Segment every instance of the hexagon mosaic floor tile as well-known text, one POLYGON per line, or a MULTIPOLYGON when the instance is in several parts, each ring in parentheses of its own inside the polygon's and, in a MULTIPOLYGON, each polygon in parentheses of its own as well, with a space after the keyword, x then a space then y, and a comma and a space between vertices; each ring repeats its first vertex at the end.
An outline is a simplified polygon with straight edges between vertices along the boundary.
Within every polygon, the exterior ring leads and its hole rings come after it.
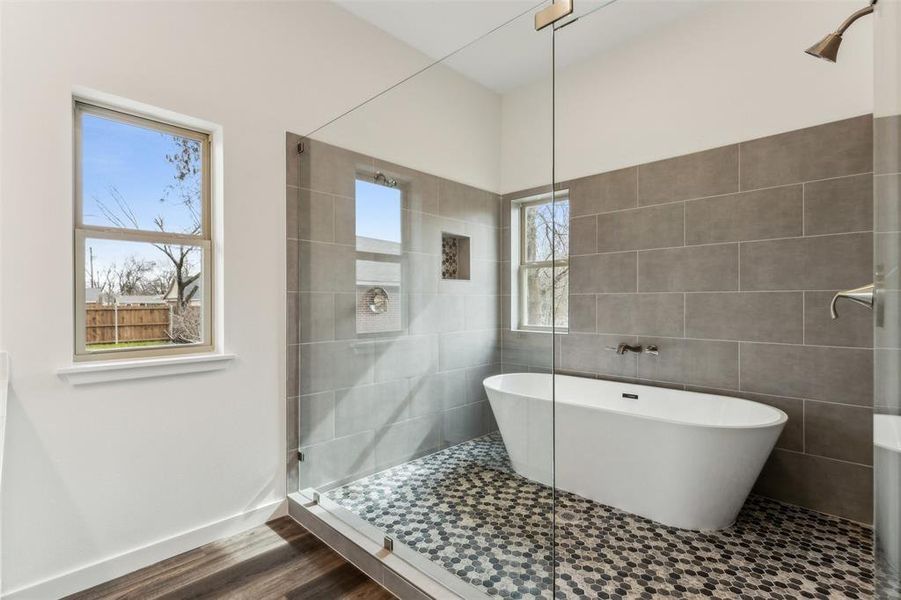
POLYGON ((870 598, 874 595, 871 530, 864 526, 752 495, 733 526, 723 531, 701 532, 677 529, 558 490, 555 517, 553 490, 514 474, 499 434, 495 433, 381 472, 329 492, 328 497, 491 596, 506 598, 769 598, 786 600, 800 598, 870 598), (556 518, 556 548, 552 530, 556 518))

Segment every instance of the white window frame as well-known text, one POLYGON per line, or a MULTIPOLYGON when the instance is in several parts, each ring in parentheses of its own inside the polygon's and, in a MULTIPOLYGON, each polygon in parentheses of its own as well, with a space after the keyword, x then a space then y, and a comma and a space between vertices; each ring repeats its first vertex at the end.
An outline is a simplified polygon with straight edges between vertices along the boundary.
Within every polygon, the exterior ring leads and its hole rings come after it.
POLYGON ((215 347, 214 315, 212 214, 211 133, 185 128, 152 118, 121 110, 101 106, 74 98, 73 103, 74 131, 74 284, 74 361, 111 360, 168 356, 212 352, 215 347), (83 218, 82 177, 82 114, 91 114, 119 122, 156 130, 197 141, 202 144, 201 161, 201 233, 196 235, 85 224, 83 218), (87 349, 86 341, 85 288, 86 280, 85 257, 85 243, 87 238, 193 246, 200 248, 202 264, 201 302, 203 341, 193 344, 180 344, 93 351, 87 349))
POLYGON ((568 333, 568 327, 530 325, 525 323, 526 307, 526 273, 529 269, 542 268, 558 268, 569 265, 569 255, 562 257, 555 256, 549 261, 526 261, 526 212, 528 207, 553 203, 565 200, 569 201, 569 190, 558 190, 558 191, 513 201, 512 205, 513 211, 511 223, 517 223, 517 229, 515 235, 511 235, 511 252, 512 260, 511 265, 515 265, 516 271, 513 281, 516 287, 512 302, 515 316, 516 330, 522 331, 568 333))

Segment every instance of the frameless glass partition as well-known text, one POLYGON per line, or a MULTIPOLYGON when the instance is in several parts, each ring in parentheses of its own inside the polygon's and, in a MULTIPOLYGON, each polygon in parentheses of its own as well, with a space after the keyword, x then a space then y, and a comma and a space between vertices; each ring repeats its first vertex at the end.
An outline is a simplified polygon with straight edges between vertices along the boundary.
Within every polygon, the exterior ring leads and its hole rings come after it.
MULTIPOLYGON (((567 201, 568 273, 567 331, 558 335, 555 396, 556 590, 562 597, 626 597, 779 595, 779 580, 789 595, 869 596, 872 592, 872 444, 873 350, 872 313, 857 304, 839 304, 837 320, 828 312, 833 294, 872 282, 874 236, 877 273, 883 271, 885 326, 876 330, 875 393, 893 414, 898 414, 898 316, 891 296, 897 288, 897 180, 898 165, 898 105, 870 116, 868 22, 848 34, 837 64, 816 59, 803 51, 864 5, 823 2, 576 2, 576 14, 560 22, 555 33, 554 177, 558 200, 567 201), (873 126, 876 130, 876 234, 873 230, 873 126), (701 569, 690 546, 706 557, 701 569)), ((885 474, 888 520, 883 554, 898 569, 901 461, 885 474)), ((876 34, 886 50, 876 66, 877 90, 898 94, 898 28, 876 34)), ((505 162, 527 165, 527 149, 508 147, 505 162)), ((507 105, 529 102, 527 89, 506 96, 507 105)), ((898 6, 879 2, 883 20, 898 6)), ((526 121, 507 113, 511 128, 526 121)))
POLYGON ((289 466, 296 491, 379 543, 390 537, 394 552, 463 596, 553 597, 553 331, 565 321, 565 242, 554 230, 567 204, 555 201, 552 190, 551 29, 535 32, 532 10, 510 4, 523 14, 310 134, 289 139, 289 173, 298 175, 295 186, 289 185, 289 252, 297 252, 296 281, 289 272, 289 324, 298 321, 296 416, 298 461, 289 466), (528 127, 511 129, 502 118, 504 92, 527 85, 538 91, 514 110, 530 114, 528 127), (528 147, 528 180, 521 194, 505 182, 512 165, 502 163, 503 147, 528 147), (291 149, 299 142, 303 151, 292 158, 291 149))
POLYGON ((875 546, 876 554, 876 595, 880 598, 901 598, 901 442, 901 328, 901 278, 898 271, 901 266, 901 184, 901 58, 901 3, 890 0, 877 4, 874 16, 875 55, 874 70, 875 88, 874 105, 874 227, 875 231, 874 266, 876 297, 873 334, 875 346, 874 375, 875 410, 873 435, 874 445, 875 546))

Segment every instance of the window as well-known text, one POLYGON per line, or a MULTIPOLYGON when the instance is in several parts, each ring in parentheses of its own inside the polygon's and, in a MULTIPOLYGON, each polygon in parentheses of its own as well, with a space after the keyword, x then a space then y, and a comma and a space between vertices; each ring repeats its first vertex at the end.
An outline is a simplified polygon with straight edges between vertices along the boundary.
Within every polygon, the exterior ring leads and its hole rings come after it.
POLYGON ((401 296, 402 270, 402 194, 395 181, 378 172, 374 178, 358 178, 355 182, 356 296, 356 330, 358 334, 369 334, 395 332, 402 329, 401 296))
POLYGON ((558 192, 555 199, 548 196, 523 202, 517 205, 519 220, 518 248, 514 248, 514 256, 518 255, 519 270, 517 279, 518 285, 518 320, 520 329, 549 330, 553 328, 566 330, 568 323, 568 295, 569 269, 568 265, 569 241, 568 233, 569 223, 569 206, 567 194, 558 192))
POLYGON ((92 105, 75 102, 75 291, 76 309, 75 354, 77 359, 132 357, 212 350, 212 308, 210 184, 210 140, 207 134, 92 105))

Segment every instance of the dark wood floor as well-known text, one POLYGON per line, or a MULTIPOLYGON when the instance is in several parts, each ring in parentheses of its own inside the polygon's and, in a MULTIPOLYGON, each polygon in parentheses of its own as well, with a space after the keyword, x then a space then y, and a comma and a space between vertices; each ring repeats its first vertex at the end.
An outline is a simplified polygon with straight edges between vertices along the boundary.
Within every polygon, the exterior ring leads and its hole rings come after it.
POLYGON ((222 598, 255 600, 336 599, 372 600, 393 599, 393 596, 291 519, 285 517, 244 533, 209 544, 68 597, 79 600, 111 599, 172 600, 222 598))

